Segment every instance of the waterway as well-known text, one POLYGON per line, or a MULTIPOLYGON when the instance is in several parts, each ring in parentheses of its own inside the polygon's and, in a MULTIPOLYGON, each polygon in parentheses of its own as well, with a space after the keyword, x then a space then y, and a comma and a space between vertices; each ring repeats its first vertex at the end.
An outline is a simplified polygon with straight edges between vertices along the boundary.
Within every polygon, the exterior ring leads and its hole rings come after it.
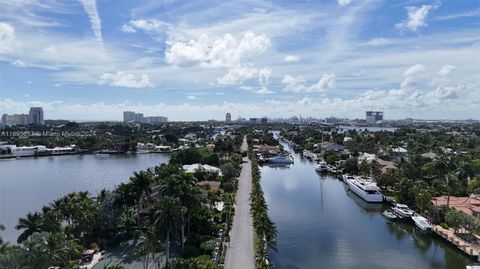
MULTIPOLYGON (((269 206, 269 215, 278 228, 278 251, 271 251, 271 259, 277 269, 294 268, 351 268, 362 269, 399 268, 464 269, 466 265, 474 261, 441 239, 429 234, 423 234, 411 223, 402 223, 388 222, 381 214, 387 205, 369 204, 348 190, 345 184, 335 177, 317 174, 314 169, 314 163, 301 157, 300 154, 294 154, 295 164, 285 167, 277 167, 265 166, 261 167, 262 187, 269 206)), ((287 150, 293 151, 285 144, 287 150)))
POLYGON ((6 230, 2 232, 2 237, 14 244, 20 232, 13 227, 18 223, 18 218, 23 217, 29 212, 38 211, 45 205, 70 192, 77 191, 89 191, 93 196, 102 189, 112 189, 117 185, 123 182, 127 182, 134 172, 169 161, 169 154, 117 154, 113 155, 101 154, 90 154, 86 155, 72 155, 0 160, 0 223, 6 225, 6 230))

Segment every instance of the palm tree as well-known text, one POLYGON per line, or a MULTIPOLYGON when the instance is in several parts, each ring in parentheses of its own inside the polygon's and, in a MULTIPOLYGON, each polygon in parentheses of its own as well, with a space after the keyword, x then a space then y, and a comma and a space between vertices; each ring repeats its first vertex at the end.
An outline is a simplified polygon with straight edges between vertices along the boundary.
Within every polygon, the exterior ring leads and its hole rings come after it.
POLYGON ((151 189, 152 178, 151 174, 145 171, 141 171, 139 172, 135 172, 133 177, 130 178, 130 183, 132 184, 132 188, 135 195, 135 199, 137 203, 137 225, 140 225, 140 213, 142 205, 142 201, 141 200, 143 196, 146 200, 150 201, 151 197, 150 196, 152 190, 151 189))
POLYGON ((149 227, 146 232, 139 230, 137 232, 137 243, 135 248, 135 252, 136 252, 138 256, 144 256, 143 264, 145 269, 149 268, 149 257, 151 256, 152 260, 155 264, 156 268, 158 264, 159 266, 159 262, 156 258, 156 254, 162 251, 162 247, 163 247, 157 234, 153 227, 149 227))
POLYGON ((170 233, 175 232, 182 223, 182 218, 186 210, 178 199, 170 197, 164 197, 156 204, 153 215, 154 223, 158 231, 165 231, 166 235, 166 261, 167 265, 169 264, 170 252, 170 233))
POLYGON ((38 213, 37 212, 33 213, 33 215, 30 211, 26 216, 25 218, 20 218, 17 225, 14 227, 18 230, 24 230, 20 235, 17 240, 17 243, 21 243, 26 240, 32 235, 43 231, 42 220, 42 216, 38 213))

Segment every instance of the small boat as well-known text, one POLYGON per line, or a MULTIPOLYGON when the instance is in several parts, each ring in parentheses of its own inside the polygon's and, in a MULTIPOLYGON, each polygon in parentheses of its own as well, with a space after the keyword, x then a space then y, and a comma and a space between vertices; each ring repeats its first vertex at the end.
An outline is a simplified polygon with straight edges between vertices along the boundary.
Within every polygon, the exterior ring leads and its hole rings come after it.
POLYGON ((328 172, 329 170, 327 163, 323 161, 319 162, 315 167, 315 170, 318 172, 328 172))
POLYGON ((355 177, 351 175, 345 174, 343 174, 342 177, 343 181, 347 182, 346 181, 348 180, 355 179, 355 177))
POLYGON ((413 215, 414 217, 415 212, 408 207, 407 205, 403 204, 398 204, 398 203, 391 209, 401 218, 411 218, 413 215))
POLYGON ((395 220, 397 219, 397 215, 395 214, 393 210, 385 210, 382 214, 383 216, 389 220, 395 220))
POLYGON ((427 219, 419 215, 415 216, 410 217, 412 218, 412 219, 415 223, 417 227, 423 231, 428 231, 432 228, 430 223, 429 223, 427 219))

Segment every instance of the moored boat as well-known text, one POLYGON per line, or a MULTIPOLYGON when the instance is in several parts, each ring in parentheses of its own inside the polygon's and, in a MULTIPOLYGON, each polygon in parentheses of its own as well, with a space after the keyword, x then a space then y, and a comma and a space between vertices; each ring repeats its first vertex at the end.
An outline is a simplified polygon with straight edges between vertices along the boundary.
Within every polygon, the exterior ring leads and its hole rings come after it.
POLYGON ((413 210, 409 209, 410 208, 406 205, 397 203, 392 209, 399 217, 404 218, 411 218, 415 214, 413 210))
POLYGON ((382 214, 383 216, 389 220, 395 220, 397 219, 397 215, 391 210, 385 210, 382 214))
POLYGON ((368 202, 374 203, 378 203, 383 202, 383 196, 378 187, 373 181, 361 179, 359 178, 356 178, 352 179, 347 179, 346 182, 348 185, 351 191, 353 192, 363 199, 368 202))
POLYGON ((271 163, 284 163, 286 164, 295 162, 294 161, 294 159, 289 155, 279 155, 274 157, 268 158, 266 160, 271 163))
POLYGON ((323 161, 319 162, 315 167, 315 170, 318 172, 328 172, 329 170, 327 163, 323 161))
POLYGON ((419 229, 423 231, 428 231, 432 229, 431 225, 426 218, 422 217, 423 216, 416 215, 411 217, 415 224, 419 229))

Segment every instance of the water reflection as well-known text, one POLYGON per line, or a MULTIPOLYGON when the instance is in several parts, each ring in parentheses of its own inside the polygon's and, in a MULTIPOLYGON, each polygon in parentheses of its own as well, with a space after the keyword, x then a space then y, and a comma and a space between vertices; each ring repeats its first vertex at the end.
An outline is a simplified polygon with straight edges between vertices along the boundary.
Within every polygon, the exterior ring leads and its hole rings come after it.
MULTIPOLYGON (((277 268, 356 268, 360 269, 395 268, 430 268, 449 269, 463 268, 472 261, 460 252, 443 241, 430 235, 420 233, 412 223, 388 222, 381 214, 386 205, 367 203, 355 194, 348 191, 344 183, 329 175, 316 173, 314 167, 315 163, 301 158, 300 154, 294 153, 295 163, 286 168, 280 168, 265 166, 261 167, 262 185, 269 207, 269 214, 278 227, 278 252, 271 252, 271 258, 277 268)), ((286 150, 291 150, 288 145, 284 144, 286 150)))

